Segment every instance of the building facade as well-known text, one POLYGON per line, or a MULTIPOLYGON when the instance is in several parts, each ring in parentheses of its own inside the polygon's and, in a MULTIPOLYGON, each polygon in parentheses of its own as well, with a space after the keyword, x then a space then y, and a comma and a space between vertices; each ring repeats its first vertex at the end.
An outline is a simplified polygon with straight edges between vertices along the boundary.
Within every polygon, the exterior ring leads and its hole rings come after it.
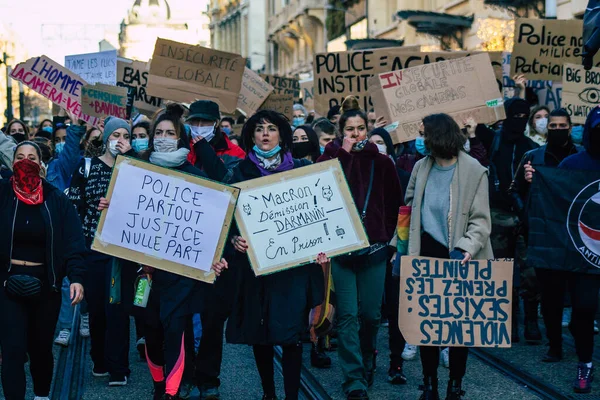
POLYGON ((209 13, 211 18, 210 29, 211 41, 215 49, 242 55, 248 60, 247 65, 254 71, 266 71, 267 65, 267 30, 266 5, 265 0, 211 0, 209 13))
POLYGON ((152 57, 156 40, 159 37, 185 43, 210 47, 210 37, 208 9, 209 0, 135 0, 126 17, 122 22, 119 37, 119 56, 142 61, 146 61, 152 57))

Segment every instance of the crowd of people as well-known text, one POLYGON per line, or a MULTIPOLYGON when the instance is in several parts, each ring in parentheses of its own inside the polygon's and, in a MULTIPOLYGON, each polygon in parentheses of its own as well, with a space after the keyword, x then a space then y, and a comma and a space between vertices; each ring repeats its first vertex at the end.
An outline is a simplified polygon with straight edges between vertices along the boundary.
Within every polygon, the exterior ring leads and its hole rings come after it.
POLYGON ((378 331, 382 325, 389 326, 389 384, 408 384, 402 365, 420 355, 423 376, 421 400, 438 400, 438 363, 450 369, 446 400, 463 399, 463 379, 467 371, 468 347, 443 348, 406 343, 398 325, 399 277, 393 274, 399 209, 408 206, 412 210, 407 255, 454 259, 464 263, 472 259, 515 258, 512 343, 519 342, 518 312, 522 297, 525 342, 542 343, 537 314, 543 315, 549 347, 542 361, 557 362, 562 360, 562 328, 566 321, 575 339, 578 362, 573 384, 574 392, 590 393, 593 376, 592 355, 600 278, 582 273, 534 269, 527 265, 527 217, 530 186, 539 165, 570 169, 600 170, 600 108, 592 110, 584 127, 574 127, 566 110, 535 106, 518 97, 505 100, 506 119, 488 127, 469 117, 460 123, 446 114, 433 113, 422 120, 416 140, 395 145, 383 119, 372 110, 363 110, 351 95, 339 106, 332 107, 326 116, 317 118, 301 104, 294 105, 292 120, 272 110, 259 110, 240 125, 232 117, 222 116, 216 102, 201 99, 188 107, 172 102, 149 119, 124 120, 110 116, 96 126, 87 126, 74 115, 42 121, 35 130, 19 119, 10 122, 0 134, 0 183, 1 257, 0 327, 0 346, 2 357, 2 384, 6 400, 24 400, 26 392, 24 362, 28 358, 36 400, 48 399, 53 371, 52 344, 69 346, 74 305, 80 303, 80 335, 90 337, 94 379, 107 378, 107 386, 125 386, 129 380, 130 317, 134 316, 139 354, 148 364, 154 399, 185 399, 196 386, 204 399, 218 399, 224 343, 252 345, 265 400, 276 399, 273 363, 274 346, 282 346, 285 399, 298 399, 304 342, 312 341, 311 364, 319 369, 333 366, 327 352, 337 348, 341 387, 349 400, 367 400, 376 375, 378 331), (315 263, 264 276, 255 276, 246 254, 249 244, 235 227, 228 237, 223 258, 211 267, 218 277, 213 285, 96 252, 91 247, 101 213, 111 206, 106 194, 117 155, 138 158, 156 165, 231 185, 333 159, 339 160, 371 245, 365 253, 330 259, 316 248, 315 263), (153 281, 147 307, 133 307, 134 286, 141 276, 153 281), (317 321, 316 314, 330 316, 327 330, 317 321), (335 308, 335 314, 313 310, 335 308))

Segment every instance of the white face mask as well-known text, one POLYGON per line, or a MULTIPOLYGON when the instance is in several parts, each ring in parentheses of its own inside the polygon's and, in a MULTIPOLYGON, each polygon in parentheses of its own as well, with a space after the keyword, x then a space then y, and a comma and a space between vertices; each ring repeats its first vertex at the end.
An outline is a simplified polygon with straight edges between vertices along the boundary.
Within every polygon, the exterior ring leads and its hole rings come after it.
POLYGON ((470 141, 471 140, 467 139, 464 145, 464 151, 468 153, 469 153, 471 148, 470 147, 470 141))
POLYGON ((119 152, 116 147, 118 140, 109 140, 109 144, 108 148, 110 153, 113 157, 116 157, 119 153, 119 152))
POLYGON ((178 144, 178 140, 176 139, 164 138, 155 138, 154 141, 154 150, 158 152, 165 153, 167 153, 177 151, 178 144))
POLYGON ((379 151, 379 153, 386 155, 387 155, 387 149, 386 145, 378 144, 376 144, 377 147, 379 151))
POLYGON ((212 126, 191 126, 191 134, 193 138, 199 137, 203 137, 205 140, 210 141, 215 135, 214 130, 215 132, 215 127, 214 125, 212 126))
POLYGON ((542 135, 546 135, 548 131, 548 118, 542 118, 535 121, 535 129, 537 133, 542 135))

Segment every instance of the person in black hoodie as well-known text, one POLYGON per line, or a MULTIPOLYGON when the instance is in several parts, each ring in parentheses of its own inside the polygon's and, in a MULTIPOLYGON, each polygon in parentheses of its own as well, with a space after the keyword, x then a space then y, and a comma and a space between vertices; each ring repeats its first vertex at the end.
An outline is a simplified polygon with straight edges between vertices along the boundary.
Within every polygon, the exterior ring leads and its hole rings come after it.
POLYGON ((0 339, 2 358, 2 382, 5 399, 10 400, 24 400, 26 392, 24 362, 27 353, 30 359, 30 367, 36 399, 48 399, 53 373, 52 343, 61 303, 61 284, 66 275, 70 281, 70 296, 73 306, 83 299, 84 291, 83 287, 84 269, 83 255, 85 250, 81 224, 71 202, 62 192, 41 178, 41 150, 34 142, 24 141, 15 148, 12 178, 0 180, 0 242, 0 281, 3 287, 0 291, 0 339), (27 295, 15 288, 13 284, 25 281, 37 287, 27 295))
MULTIPOLYGON (((489 161, 489 187, 490 203, 493 227, 491 237, 494 254, 497 258, 515 258, 515 262, 513 278, 513 298, 518 299, 520 259, 524 257, 525 249, 523 237, 518 235, 519 217, 513 207, 513 200, 508 191, 519 165, 525 153, 540 146, 524 135, 530 113, 530 107, 528 102, 519 98, 510 98, 504 104, 506 117, 499 132, 495 132, 481 124, 476 127, 476 135, 482 142, 487 152, 489 161)), ((519 339, 517 318, 514 318, 512 328, 512 341, 516 343, 519 339)), ((517 315, 519 301, 513 301, 513 315, 517 315)))

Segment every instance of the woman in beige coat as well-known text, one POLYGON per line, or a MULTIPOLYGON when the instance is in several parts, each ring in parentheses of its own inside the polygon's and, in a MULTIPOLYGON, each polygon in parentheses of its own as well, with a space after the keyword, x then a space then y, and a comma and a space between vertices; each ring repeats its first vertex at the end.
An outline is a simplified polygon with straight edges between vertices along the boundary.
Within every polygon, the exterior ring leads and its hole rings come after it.
MULTIPOLYGON (((435 114, 423 118, 423 130, 415 145, 429 155, 415 164, 409 183, 405 199, 407 205, 412 207, 408 254, 412 256, 421 256, 457 259, 466 262, 472 259, 492 259, 493 255, 489 238, 491 231, 491 221, 488 197, 488 185, 487 170, 476 160, 463 151, 464 137, 459 127, 451 117, 445 114, 435 114)), ((423 394, 420 400, 439 400, 437 385, 437 371, 440 348, 425 346, 420 348, 424 379, 423 394)), ((461 382, 466 370, 468 347, 452 347, 450 351, 450 377, 446 400, 460 400, 464 393, 461 388, 461 382)))

